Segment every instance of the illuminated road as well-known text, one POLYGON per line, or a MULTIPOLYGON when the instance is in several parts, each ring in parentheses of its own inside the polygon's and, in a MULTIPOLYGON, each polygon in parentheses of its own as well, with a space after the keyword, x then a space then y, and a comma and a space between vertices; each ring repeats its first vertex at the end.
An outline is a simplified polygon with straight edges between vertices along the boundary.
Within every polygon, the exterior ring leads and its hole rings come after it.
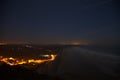
POLYGON ((117 72, 116 72, 119 67, 118 68, 119 61, 119 57, 114 55, 110 55, 102 53, 99 53, 91 51, 77 47, 69 47, 71 48, 66 48, 62 50, 60 54, 59 53, 55 61, 54 62, 53 67, 53 71, 52 71, 54 75, 58 75, 64 79, 67 80, 96 80, 116 80, 114 79, 118 80, 119 73, 118 75, 117 72))

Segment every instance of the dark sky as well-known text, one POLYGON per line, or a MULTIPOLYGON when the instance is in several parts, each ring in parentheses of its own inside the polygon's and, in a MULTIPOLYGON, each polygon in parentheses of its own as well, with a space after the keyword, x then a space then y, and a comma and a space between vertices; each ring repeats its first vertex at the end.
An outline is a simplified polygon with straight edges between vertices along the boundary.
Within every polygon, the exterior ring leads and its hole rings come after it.
POLYGON ((40 44, 52 43, 56 44, 57 43, 70 43, 77 42, 85 44, 99 44, 116 45, 120 44, 120 11, 119 0, 1 0, 0 5, 1 3, 0 24, 0 41, 3 42, 28 42, 40 44))

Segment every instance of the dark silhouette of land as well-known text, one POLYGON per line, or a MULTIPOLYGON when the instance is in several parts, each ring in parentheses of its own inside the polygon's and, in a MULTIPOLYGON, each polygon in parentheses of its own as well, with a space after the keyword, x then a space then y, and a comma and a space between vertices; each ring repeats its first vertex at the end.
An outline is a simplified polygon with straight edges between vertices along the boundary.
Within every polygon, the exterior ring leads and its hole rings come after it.
MULTIPOLYGON (((23 47, 22 48, 22 50, 19 50, 19 49, 21 46, 18 46, 16 47, 12 45, 8 47, 6 46, 2 47, 0 51, 2 56, 4 56, 5 54, 1 53, 4 52, 9 53, 5 56, 10 56, 8 55, 12 52, 14 52, 13 54, 19 54, 19 51, 21 51, 23 52, 25 57, 29 57, 28 58, 35 52, 35 56, 37 56, 42 53, 49 54, 49 51, 55 52, 53 53, 58 55, 57 56, 55 60, 51 62, 48 62, 44 63, 34 66, 31 67, 31 65, 23 65, 11 66, 5 63, 1 62, 0 63, 0 79, 3 80, 120 80, 120 57, 118 53, 110 52, 112 53, 105 53, 96 49, 89 49, 88 47, 82 46, 75 46, 69 45, 65 46, 61 45, 49 46, 33 46, 33 48, 23 47), (41 50, 40 52, 39 54, 39 50, 41 50), (14 47, 14 50, 10 50, 13 49, 14 47), (29 55, 31 55, 30 56, 26 56, 29 55), (47 49, 47 53, 46 51, 47 49)), ((16 55, 12 55, 14 56, 16 55)))

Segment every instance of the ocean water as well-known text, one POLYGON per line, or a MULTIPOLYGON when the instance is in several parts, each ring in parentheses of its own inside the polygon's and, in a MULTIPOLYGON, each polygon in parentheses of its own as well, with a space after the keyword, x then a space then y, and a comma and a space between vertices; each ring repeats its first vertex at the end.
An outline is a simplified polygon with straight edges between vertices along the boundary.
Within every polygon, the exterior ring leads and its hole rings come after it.
MULTIPOLYGON (((112 53, 114 52, 109 53, 106 51, 101 51, 83 47, 75 46, 71 47, 67 47, 62 49, 61 50, 58 55, 55 61, 50 64, 49 67, 45 68, 47 72, 44 72, 50 75, 57 76, 58 76, 63 80, 118 80, 120 79, 119 75, 120 77, 120 56, 116 54, 119 54, 117 53, 112 53)), ((40 67, 37 71, 40 73, 40 67)))

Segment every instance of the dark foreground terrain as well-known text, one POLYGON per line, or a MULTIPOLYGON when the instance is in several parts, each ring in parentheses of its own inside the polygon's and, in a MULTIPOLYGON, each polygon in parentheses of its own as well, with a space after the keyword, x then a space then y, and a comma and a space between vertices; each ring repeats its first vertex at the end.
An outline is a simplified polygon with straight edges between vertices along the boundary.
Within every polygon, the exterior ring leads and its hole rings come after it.
POLYGON ((0 66, 0 80, 59 80, 61 79, 56 76, 52 76, 44 74, 39 74, 33 70, 30 70, 26 68, 19 66, 10 66, 4 63, 0 66))
POLYGON ((87 49, 79 47, 80 46, 68 46, 66 47, 60 47, 59 52, 57 55, 56 59, 52 62, 47 63, 38 65, 37 67, 33 69, 29 69, 22 66, 11 66, 4 63, 1 63, 0 66, 0 79, 3 80, 120 80, 120 56, 113 53, 107 53, 99 52, 92 50, 87 49))

